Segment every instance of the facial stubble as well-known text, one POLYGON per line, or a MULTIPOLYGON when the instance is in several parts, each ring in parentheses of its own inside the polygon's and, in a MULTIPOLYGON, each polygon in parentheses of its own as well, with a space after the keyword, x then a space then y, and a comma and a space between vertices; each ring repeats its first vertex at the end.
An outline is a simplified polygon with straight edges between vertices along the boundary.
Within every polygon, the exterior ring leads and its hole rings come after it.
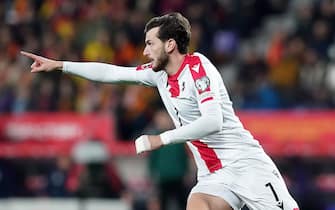
POLYGON ((162 49, 158 58, 157 59, 157 66, 152 69, 156 72, 163 70, 165 70, 166 67, 169 61, 169 57, 167 53, 162 49))

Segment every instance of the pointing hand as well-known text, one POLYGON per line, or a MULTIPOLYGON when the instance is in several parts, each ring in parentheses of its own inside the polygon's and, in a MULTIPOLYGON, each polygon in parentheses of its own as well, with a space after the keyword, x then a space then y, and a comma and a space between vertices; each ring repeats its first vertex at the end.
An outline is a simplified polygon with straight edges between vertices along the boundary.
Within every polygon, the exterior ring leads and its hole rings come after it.
POLYGON ((50 59, 27 52, 23 51, 21 51, 21 54, 25 56, 34 60, 33 64, 31 66, 31 72, 43 72, 43 71, 47 72, 55 70, 62 70, 63 64, 63 62, 50 59))

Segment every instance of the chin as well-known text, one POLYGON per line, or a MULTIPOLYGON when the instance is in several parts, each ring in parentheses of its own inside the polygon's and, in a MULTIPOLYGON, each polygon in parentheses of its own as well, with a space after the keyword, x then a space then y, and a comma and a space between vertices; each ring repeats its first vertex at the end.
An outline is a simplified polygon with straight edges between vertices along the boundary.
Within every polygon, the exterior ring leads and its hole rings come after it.
POLYGON ((152 69, 154 72, 157 72, 161 70, 162 69, 159 69, 153 66, 152 69))
POLYGON ((160 68, 156 65, 152 63, 152 70, 155 72, 157 72, 161 70, 162 69, 158 69, 160 68))

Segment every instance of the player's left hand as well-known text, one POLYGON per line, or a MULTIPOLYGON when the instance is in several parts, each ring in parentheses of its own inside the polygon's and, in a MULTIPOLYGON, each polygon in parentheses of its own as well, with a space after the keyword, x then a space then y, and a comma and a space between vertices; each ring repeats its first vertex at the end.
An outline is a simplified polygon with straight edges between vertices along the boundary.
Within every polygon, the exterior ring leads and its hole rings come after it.
POLYGON ((136 153, 139 154, 148 151, 154 150, 160 148, 163 144, 159 135, 143 135, 139 137, 135 140, 136 153))

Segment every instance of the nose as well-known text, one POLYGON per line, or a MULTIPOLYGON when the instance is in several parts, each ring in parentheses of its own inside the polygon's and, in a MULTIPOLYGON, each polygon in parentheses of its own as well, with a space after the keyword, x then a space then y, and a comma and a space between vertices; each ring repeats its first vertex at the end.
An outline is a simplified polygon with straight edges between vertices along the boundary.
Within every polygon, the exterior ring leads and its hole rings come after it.
POLYGON ((143 55, 146 56, 150 55, 149 54, 149 50, 148 52, 147 46, 146 46, 143 51, 143 55))

